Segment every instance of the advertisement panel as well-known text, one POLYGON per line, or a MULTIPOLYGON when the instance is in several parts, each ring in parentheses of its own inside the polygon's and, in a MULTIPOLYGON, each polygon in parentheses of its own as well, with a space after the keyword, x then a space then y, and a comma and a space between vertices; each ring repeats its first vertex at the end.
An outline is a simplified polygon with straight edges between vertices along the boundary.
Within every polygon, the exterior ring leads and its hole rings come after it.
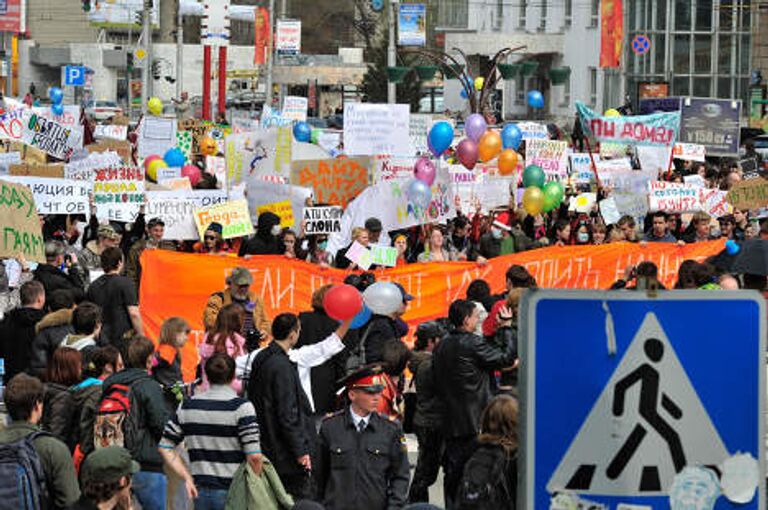
POLYGON ((0 32, 19 33, 23 32, 26 30, 24 16, 25 6, 25 0, 0 0, 0 32))
POLYGON ((399 4, 398 29, 398 45, 405 46, 424 46, 426 43, 426 4, 399 4))
POLYGON ((278 55, 298 55, 301 51, 301 21, 297 20, 278 20, 276 31, 276 48, 278 55))
MULTIPOLYGON (((91 23, 99 26, 110 27, 127 27, 130 25, 140 25, 144 0, 113 0, 110 2, 92 2, 92 7, 88 14, 88 18, 91 23)), ((151 22, 153 26, 159 26, 159 0, 152 0, 153 4, 153 8, 151 12, 151 22)))

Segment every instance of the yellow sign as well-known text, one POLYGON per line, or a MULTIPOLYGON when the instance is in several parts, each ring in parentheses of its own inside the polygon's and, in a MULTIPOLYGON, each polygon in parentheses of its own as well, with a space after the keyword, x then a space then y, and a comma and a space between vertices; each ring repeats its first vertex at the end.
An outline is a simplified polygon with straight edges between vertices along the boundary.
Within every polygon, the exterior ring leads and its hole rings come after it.
POLYGON ((144 48, 136 48, 133 54, 136 61, 136 63, 142 63, 148 54, 144 48))
POLYGON ((260 216, 263 212, 271 212, 279 216, 281 221, 280 225, 284 228, 294 227, 295 221, 290 200, 284 200, 286 201, 277 202, 260 206, 256 209, 260 216))
POLYGON ((246 199, 238 199, 196 210, 194 215, 197 228, 201 239, 204 237, 204 233, 210 224, 216 222, 223 226, 222 237, 225 239, 250 235, 253 233, 253 229, 246 199))

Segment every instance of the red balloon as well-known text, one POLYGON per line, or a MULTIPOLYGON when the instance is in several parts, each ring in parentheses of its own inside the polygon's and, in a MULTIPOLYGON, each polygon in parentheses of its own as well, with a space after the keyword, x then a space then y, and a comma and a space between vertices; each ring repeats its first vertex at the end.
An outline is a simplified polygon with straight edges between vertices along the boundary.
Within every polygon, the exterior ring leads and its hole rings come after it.
POLYGON ((188 164, 181 168, 181 177, 188 177, 192 186, 195 186, 200 181, 202 177, 200 169, 195 165, 188 164))
POLYGON ((362 297, 359 291, 352 285, 345 284, 335 286, 328 291, 325 296, 323 302, 323 307, 328 316, 334 319, 344 321, 351 319, 362 309, 363 303, 362 297))
POLYGON ((161 156, 157 155, 151 155, 146 158, 145 158, 143 163, 145 171, 149 168, 150 163, 155 160, 162 159, 163 159, 161 156))

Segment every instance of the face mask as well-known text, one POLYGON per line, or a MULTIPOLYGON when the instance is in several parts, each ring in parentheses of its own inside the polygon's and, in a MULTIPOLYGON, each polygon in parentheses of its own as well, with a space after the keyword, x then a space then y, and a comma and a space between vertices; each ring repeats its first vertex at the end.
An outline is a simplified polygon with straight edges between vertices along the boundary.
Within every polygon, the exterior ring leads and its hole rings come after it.
POLYGON ((323 251, 325 251, 327 247, 328 242, 327 240, 323 240, 318 243, 318 248, 323 251))
POLYGON ((502 238, 502 234, 501 230, 495 228, 491 230, 492 237, 495 239, 500 239, 502 238))
POLYGON ((577 240, 581 243, 587 243, 589 240, 589 235, 590 234, 581 232, 577 234, 577 240))
POLYGON ((271 233, 273 236, 277 236, 280 234, 281 230, 281 228, 279 224, 274 226, 271 229, 271 233))

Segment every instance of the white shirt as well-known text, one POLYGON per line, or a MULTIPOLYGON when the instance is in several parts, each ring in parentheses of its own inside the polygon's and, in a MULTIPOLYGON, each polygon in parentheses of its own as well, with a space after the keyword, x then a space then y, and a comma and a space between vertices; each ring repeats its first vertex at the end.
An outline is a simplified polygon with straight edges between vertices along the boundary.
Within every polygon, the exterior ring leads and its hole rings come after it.
MULTIPOLYGON (((306 345, 296 349, 292 349, 287 352, 288 356, 291 361, 297 364, 298 373, 301 385, 308 399, 313 412, 315 411, 315 406, 312 395, 311 374, 311 368, 321 365, 343 350, 345 346, 336 333, 334 332, 321 342, 310 345, 306 345)), ((236 360, 236 377, 242 379, 245 373, 247 368, 249 368, 256 356, 263 348, 261 348, 243 356, 239 356, 236 360)), ((252 373, 249 377, 253 377, 252 373)))
POLYGON ((356 429, 359 431, 361 421, 364 425, 363 428, 367 427, 368 422, 370 418, 370 414, 364 416, 360 416, 355 413, 351 406, 350 406, 349 410, 356 429))

